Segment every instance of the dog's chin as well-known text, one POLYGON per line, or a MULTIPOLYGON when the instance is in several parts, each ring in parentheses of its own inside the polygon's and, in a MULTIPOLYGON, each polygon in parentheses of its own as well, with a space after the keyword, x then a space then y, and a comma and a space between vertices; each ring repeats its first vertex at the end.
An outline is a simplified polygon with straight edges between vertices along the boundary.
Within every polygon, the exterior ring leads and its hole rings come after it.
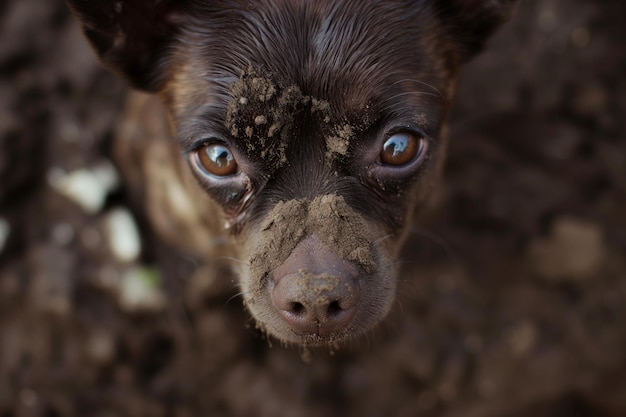
POLYGON ((365 334, 369 329, 364 329, 360 330, 354 329, 346 329, 345 331, 327 335, 312 334, 304 335, 299 335, 292 333, 289 338, 283 337, 288 335, 283 335, 279 336, 273 333, 270 333, 286 345, 295 345, 303 347, 309 347, 314 348, 325 347, 336 348, 347 344, 365 334))

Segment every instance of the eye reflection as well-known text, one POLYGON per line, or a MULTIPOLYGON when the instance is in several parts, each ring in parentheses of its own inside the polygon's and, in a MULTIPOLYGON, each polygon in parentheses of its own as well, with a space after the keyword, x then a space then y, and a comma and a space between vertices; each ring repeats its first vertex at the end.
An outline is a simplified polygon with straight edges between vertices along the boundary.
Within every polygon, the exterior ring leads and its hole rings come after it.
POLYGON ((388 138, 383 145, 383 148, 380 154, 380 159, 383 164, 396 166, 400 166, 410 163, 420 152, 424 145, 424 139, 416 136, 415 134, 408 132, 401 132, 393 135, 388 138))
POLYGON ((218 144, 210 144, 201 148, 197 152, 198 160, 203 169, 214 176, 223 177, 234 175, 237 171, 238 165, 231 151, 225 146, 218 144))

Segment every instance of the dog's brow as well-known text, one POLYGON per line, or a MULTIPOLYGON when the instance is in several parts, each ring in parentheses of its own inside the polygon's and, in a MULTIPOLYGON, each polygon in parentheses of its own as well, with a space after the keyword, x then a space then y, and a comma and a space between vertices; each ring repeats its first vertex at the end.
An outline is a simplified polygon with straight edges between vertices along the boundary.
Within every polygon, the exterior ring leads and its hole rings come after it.
POLYGON ((216 106, 208 106, 199 111, 195 112, 193 116, 184 118, 178 127, 177 136, 178 141, 184 151, 188 152, 197 146, 199 140, 206 139, 213 137, 217 137, 224 139, 228 137, 224 129, 222 111, 216 106))

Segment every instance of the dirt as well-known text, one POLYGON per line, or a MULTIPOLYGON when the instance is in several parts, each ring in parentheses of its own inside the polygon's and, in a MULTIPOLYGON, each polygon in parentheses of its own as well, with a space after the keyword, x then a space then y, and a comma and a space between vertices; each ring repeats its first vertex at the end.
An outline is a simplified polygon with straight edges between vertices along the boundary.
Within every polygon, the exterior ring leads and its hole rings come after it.
POLYGON ((329 155, 326 157, 329 159, 336 155, 343 156, 347 156, 350 142, 354 135, 353 128, 348 123, 337 128, 334 135, 327 137, 326 142, 326 147, 329 155))
POLYGON ((261 227, 261 237, 252 253, 250 261, 250 274, 253 280, 258 282, 252 286, 253 292, 263 290, 260 286, 268 273, 282 264, 301 240, 306 236, 316 234, 325 245, 342 258, 354 262, 368 272, 376 265, 370 242, 374 240, 365 219, 346 204, 343 197, 335 195, 321 195, 312 201, 302 200, 292 200, 278 203, 266 217, 261 227))
POLYGON ((245 144, 250 156, 259 146, 262 150, 256 153, 274 169, 279 168, 287 162, 286 154, 288 141, 284 138, 290 134, 285 129, 287 122, 302 104, 306 104, 310 99, 304 96, 297 86, 281 87, 274 82, 269 75, 258 74, 253 68, 248 68, 241 76, 239 81, 233 84, 231 88, 231 102, 227 108, 226 127, 232 136, 238 138, 243 131, 245 144))
MULTIPOLYGON (((355 134, 352 125, 345 123, 331 127, 330 106, 328 101, 303 94, 298 85, 284 86, 273 80, 272 74, 260 74, 250 66, 230 89, 231 101, 227 109, 226 127, 232 136, 237 138, 243 133, 247 150, 251 156, 257 147, 261 147, 262 151, 258 153, 274 169, 279 168, 287 162, 286 156, 289 132, 284 130, 295 111, 305 108, 314 116, 318 114, 329 132, 326 139, 327 158, 330 162, 334 157, 346 157, 350 141, 355 134)), ((369 122, 364 121, 364 126, 369 122)))
POLYGON ((321 274, 314 274, 306 270, 298 270, 299 277, 297 278, 300 286, 306 288, 306 292, 318 297, 313 303, 320 304, 328 301, 327 293, 335 289, 340 285, 340 281, 339 277, 325 273, 321 274))
POLYGON ((255 249, 252 253, 250 261, 250 273, 254 280, 264 278, 272 270, 281 265, 305 235, 308 212, 308 202, 304 200, 291 200, 284 202, 279 202, 266 217, 261 226, 261 237, 255 249))
POLYGON ((363 268, 366 272, 370 272, 376 264, 373 249, 370 243, 377 239, 371 238, 374 234, 363 217, 348 206, 343 197, 335 195, 322 195, 314 199, 309 206, 309 216, 307 220, 309 232, 317 234, 325 245, 342 258, 353 262, 363 268))
MULTIPOLYGON (((229 268, 243 267, 237 259, 220 259, 207 263, 183 250, 187 233, 163 241, 148 219, 147 206, 138 203, 146 191, 124 173, 124 182, 109 190, 102 205, 89 212, 51 186, 57 176, 113 163, 121 174, 131 165, 142 166, 150 152, 115 155, 113 135, 127 92, 122 82, 101 68, 61 1, 11 0, 0 3, 0 404, 0 416, 176 416, 271 416, 616 417, 626 415, 626 213, 626 86, 625 11, 623 1, 557 0, 523 0, 515 20, 493 39, 487 51, 464 69, 450 128, 450 143, 440 204, 409 237, 398 300, 388 320, 369 337, 341 350, 304 351, 273 345, 254 329, 240 299, 229 268), (116 258, 105 229, 110 214, 121 207, 131 212, 140 233, 141 252, 133 261, 116 258)), ((271 115, 251 112, 247 127, 270 128, 271 115), (263 115, 269 123, 257 126, 253 118, 263 115)), ((261 102, 251 94, 240 106, 261 102)), ((277 88, 269 102, 282 95, 277 88)))

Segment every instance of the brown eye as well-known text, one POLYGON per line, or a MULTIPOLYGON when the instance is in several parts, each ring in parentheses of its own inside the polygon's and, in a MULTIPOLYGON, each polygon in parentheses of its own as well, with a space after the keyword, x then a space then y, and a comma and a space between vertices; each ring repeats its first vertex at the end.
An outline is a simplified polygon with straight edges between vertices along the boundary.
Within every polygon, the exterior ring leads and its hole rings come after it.
POLYGON ((397 166, 401 166, 410 163, 422 149, 424 145, 424 139, 419 137, 412 133, 408 132, 401 132, 393 135, 388 138, 383 145, 383 148, 380 154, 380 159, 383 164, 397 166))
POLYGON ((197 151, 198 160, 204 170, 215 176, 224 177, 234 175, 237 171, 238 166, 231 151, 225 146, 218 144, 210 144, 203 147, 197 151))

